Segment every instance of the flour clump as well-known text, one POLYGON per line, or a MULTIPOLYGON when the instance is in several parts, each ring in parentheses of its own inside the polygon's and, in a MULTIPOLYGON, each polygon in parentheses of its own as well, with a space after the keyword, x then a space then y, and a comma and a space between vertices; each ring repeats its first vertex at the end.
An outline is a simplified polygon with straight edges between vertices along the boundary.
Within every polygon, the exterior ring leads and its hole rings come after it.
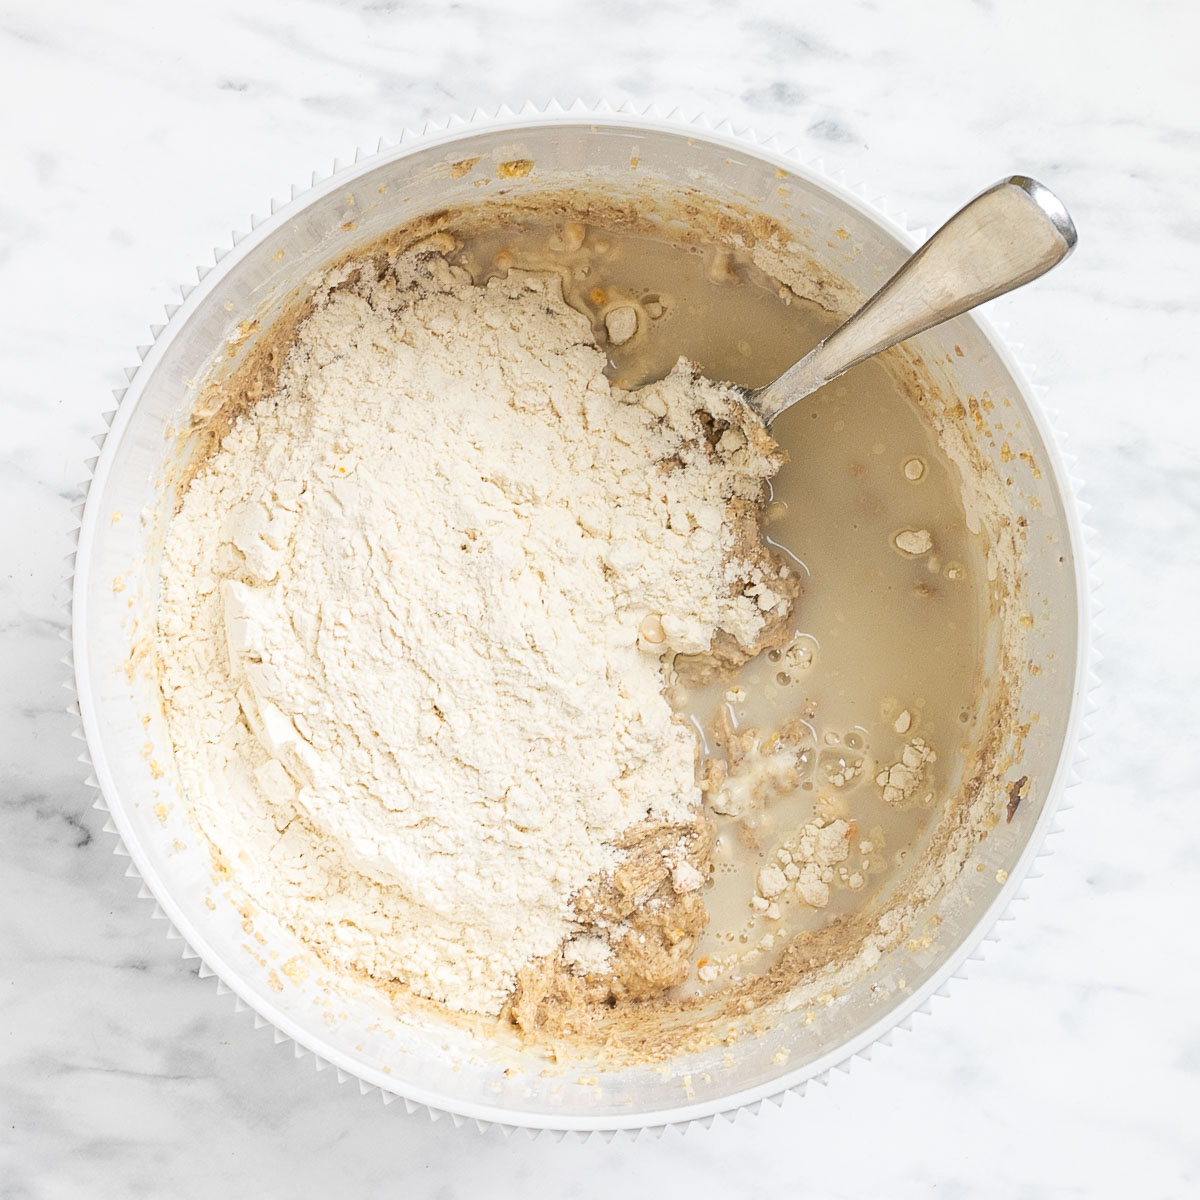
POLYGON ((166 704, 182 788, 194 818, 239 889, 337 967, 468 1012, 499 1013, 534 964, 570 975, 619 974, 619 948, 636 914, 597 898, 635 862, 652 863, 646 884, 703 909, 695 894, 706 868, 694 735, 663 698, 674 662, 711 653, 743 661, 783 630, 798 588, 794 574, 764 546, 757 522, 767 483, 784 457, 732 389, 705 379, 683 360, 664 381, 630 393, 610 385, 588 321, 564 302, 557 277, 513 270, 481 287, 446 257, 454 243, 443 235, 402 254, 354 262, 322 281, 273 391, 240 415, 190 484, 166 540, 158 637, 166 704), (668 850, 645 850, 662 829, 671 830, 668 850))

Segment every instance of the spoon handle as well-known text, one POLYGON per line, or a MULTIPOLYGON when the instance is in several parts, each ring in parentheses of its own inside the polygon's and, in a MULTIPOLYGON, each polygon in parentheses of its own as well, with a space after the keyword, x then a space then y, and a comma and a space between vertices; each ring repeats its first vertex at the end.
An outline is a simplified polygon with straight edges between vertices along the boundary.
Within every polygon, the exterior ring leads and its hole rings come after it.
POLYGON ((855 314, 776 380, 751 394, 750 401, 768 425, 786 408, 858 363, 910 337, 1037 278, 1068 256, 1078 240, 1075 227, 1063 203, 1047 188, 1028 177, 1010 176, 978 195, 934 233, 855 314))

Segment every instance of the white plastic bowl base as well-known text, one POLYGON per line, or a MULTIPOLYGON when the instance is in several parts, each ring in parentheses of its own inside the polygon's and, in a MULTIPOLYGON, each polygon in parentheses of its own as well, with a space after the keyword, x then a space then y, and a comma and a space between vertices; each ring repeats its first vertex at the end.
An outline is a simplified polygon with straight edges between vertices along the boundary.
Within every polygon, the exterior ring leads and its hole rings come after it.
POLYGON ((1025 741, 1020 769, 1034 784, 1012 825, 1000 824, 977 851, 984 871, 965 870, 928 910, 942 922, 928 949, 899 950, 806 1026, 803 1011, 784 1016, 761 1039, 742 1039, 728 1060, 725 1046, 679 1059, 667 1073, 651 1067, 544 1078, 534 1069, 506 1077, 501 1067, 513 1059, 451 1027, 394 1022, 375 995, 340 988, 318 969, 294 980, 280 969, 304 948, 260 915, 252 938, 214 883, 208 854, 191 828, 171 770, 170 749, 152 671, 129 668, 131 647, 153 630, 164 506, 160 482, 170 454, 169 430, 182 424, 210 360, 248 317, 260 318, 260 330, 298 284, 351 248, 429 211, 478 202, 485 177, 488 195, 532 193, 589 181, 609 188, 698 187, 718 201, 750 206, 797 230, 802 216, 812 257, 867 294, 904 258, 913 240, 876 209, 811 166, 723 127, 713 130, 646 113, 527 108, 519 117, 507 110, 402 139, 293 193, 185 288, 121 393, 87 493, 75 566, 72 621, 78 704, 98 785, 130 867, 202 967, 298 1048, 394 1098, 486 1124, 585 1131, 664 1126, 750 1107, 845 1065, 942 994, 1003 916, 1042 846, 1071 771, 1090 682, 1087 667, 1088 598, 1080 528, 1066 471, 1030 385, 998 338, 977 318, 961 318, 918 339, 926 363, 942 363, 957 345, 952 385, 958 392, 1009 399, 1008 454, 1029 453, 1041 469, 1013 492, 1014 511, 1028 520, 1028 584, 1043 670, 1023 681, 1022 710, 1039 716, 1025 741), (501 181, 494 168, 512 160, 531 160, 532 172, 501 181), (842 229, 861 251, 848 259, 833 231, 842 229), (478 157, 474 170, 458 176, 449 164, 478 157), (149 738, 156 766, 141 752, 149 738))

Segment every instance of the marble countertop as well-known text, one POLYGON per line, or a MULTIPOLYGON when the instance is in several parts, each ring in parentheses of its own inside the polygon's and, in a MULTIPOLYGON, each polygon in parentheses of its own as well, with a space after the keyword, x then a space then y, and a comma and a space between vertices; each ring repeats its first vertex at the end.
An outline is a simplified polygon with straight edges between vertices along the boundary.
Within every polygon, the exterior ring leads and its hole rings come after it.
POLYGON ((1200 1190, 1200 1028, 1193 999, 1200 977, 1193 918, 1200 910, 1200 800, 1194 763, 1200 644, 1184 615, 1200 590, 1200 418, 1194 403, 1200 272, 1200 89, 1192 57, 1200 13, 1188 0, 1147 0, 1133 18, 1090 0, 766 5, 703 0, 546 7, 519 0, 446 6, 424 0, 54 4, 15 0, 0 7, 0 144, 6 181, 0 201, 2 583, 0 591, 0 1197, 393 1195, 442 1197, 635 1194, 875 1196, 1190 1196, 1200 1190), (64 618, 56 595, 68 547, 68 501, 122 365, 197 261, 288 182, 406 125, 477 107, 578 94, 710 112, 821 153, 930 228, 988 181, 1017 169, 1045 179, 1068 200, 1082 234, 1076 258, 1046 280, 991 307, 1039 370, 1087 481, 1105 585, 1105 696, 1087 774, 1045 874, 974 976, 874 1061, 759 1116, 632 1142, 501 1139, 383 1106, 279 1049, 179 958, 119 870, 82 782, 61 686, 64 618))

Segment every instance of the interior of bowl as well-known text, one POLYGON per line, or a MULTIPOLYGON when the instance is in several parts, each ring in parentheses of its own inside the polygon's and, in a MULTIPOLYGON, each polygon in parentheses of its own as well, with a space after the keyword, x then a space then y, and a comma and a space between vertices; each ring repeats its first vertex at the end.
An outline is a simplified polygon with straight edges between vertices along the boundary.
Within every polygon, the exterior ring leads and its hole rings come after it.
POLYGON ((643 120, 587 117, 490 124, 382 152, 319 184, 263 222, 200 282, 149 353, 119 411, 89 494, 78 566, 75 618, 81 708, 97 772, 122 838, 173 924, 229 986, 288 1036, 349 1072, 412 1100, 481 1119, 579 1129, 651 1124, 727 1109, 799 1083, 862 1049, 916 1007, 954 971, 1001 911, 1037 848, 1064 775, 1081 693, 1080 570, 1067 482, 1029 391, 1006 353, 977 321, 962 317, 913 341, 905 361, 944 439, 966 446, 1004 491, 1006 527, 1020 558, 1007 616, 1024 630, 1019 658, 995 654, 986 686, 1011 688, 1015 717, 992 761, 984 803, 996 816, 987 838, 965 842, 966 869, 947 871, 910 936, 871 970, 860 969, 759 1022, 755 1034, 649 1066, 549 1066, 449 1021, 393 1014, 380 997, 332 978, 287 931, 221 902, 207 847, 189 823, 176 783, 154 665, 153 634, 163 532, 173 510, 178 467, 195 448, 193 413, 207 377, 244 361, 275 318, 331 264, 400 226, 437 225, 446 212, 482 204, 556 204, 569 213, 599 203, 677 235, 694 218, 697 201, 725 218, 724 235, 734 239, 786 232, 785 256, 830 282, 829 302, 846 310, 885 279, 909 251, 902 237, 851 195, 788 161, 737 140, 643 120))

